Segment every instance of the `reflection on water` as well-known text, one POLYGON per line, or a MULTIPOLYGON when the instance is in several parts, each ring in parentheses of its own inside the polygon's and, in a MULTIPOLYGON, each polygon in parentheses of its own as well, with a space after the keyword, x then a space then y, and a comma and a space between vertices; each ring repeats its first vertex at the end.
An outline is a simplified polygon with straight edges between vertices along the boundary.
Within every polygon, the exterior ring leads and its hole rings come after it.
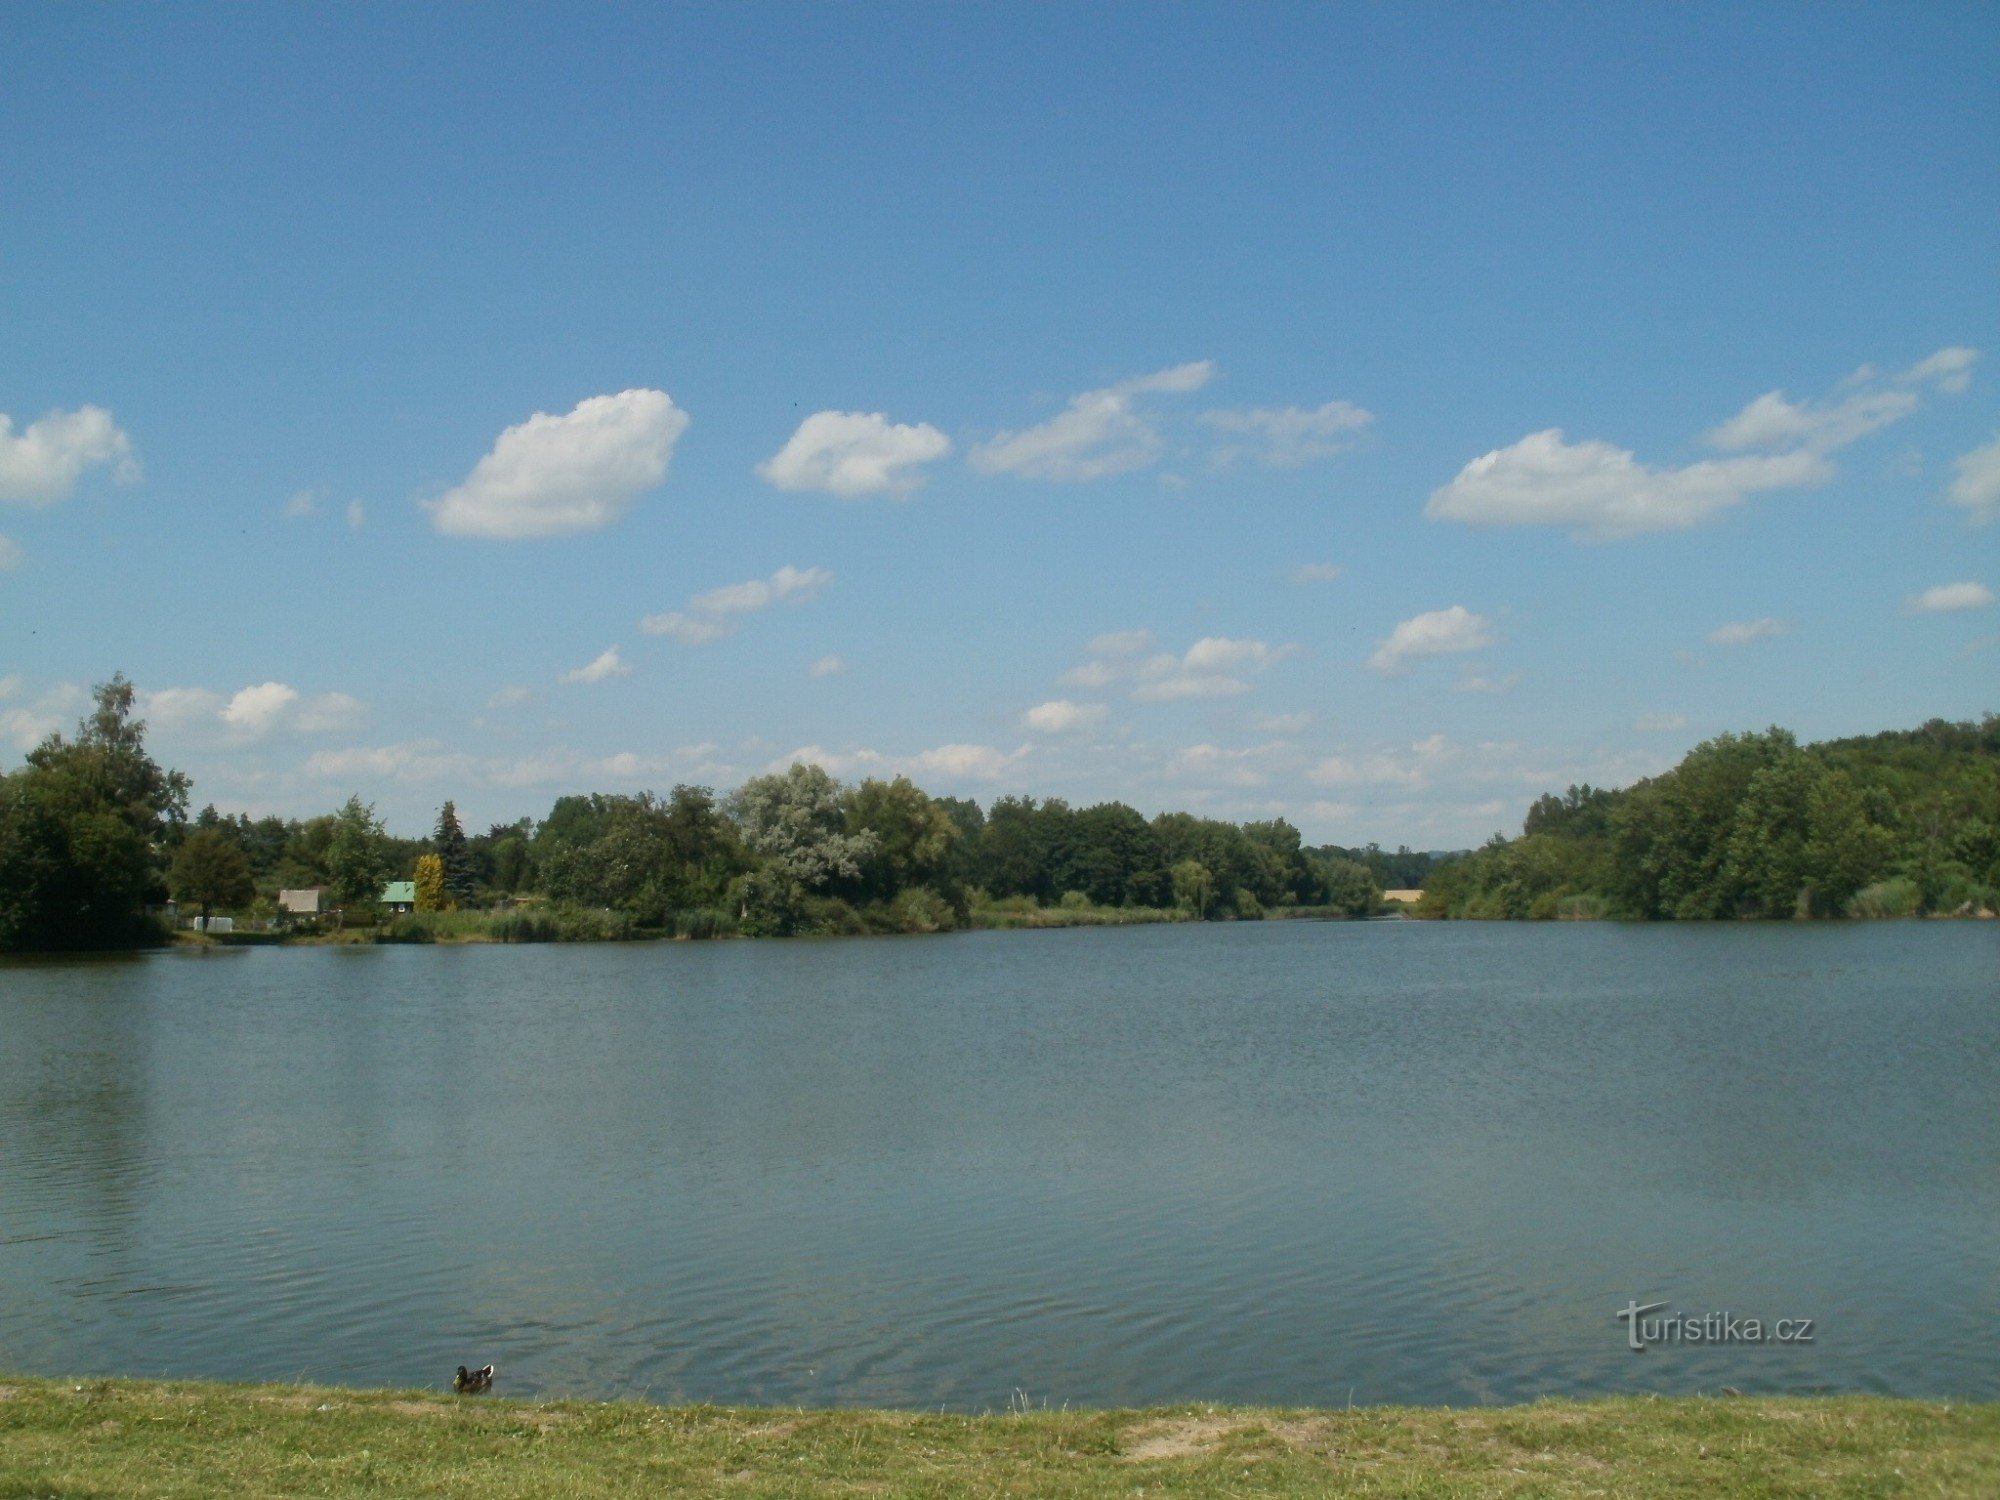
POLYGON ((435 1385, 459 1363, 498 1363, 504 1391, 784 1403, 999 1407, 1016 1388, 1055 1403, 1480 1401, 1630 1389, 1845 1389, 1999 1397, 2000 927, 1990 924, 1663 927, 1277 923, 819 942, 517 948, 233 950, 0 966, 0 1368, 435 1385), (1814 1345, 1627 1350, 1612 1311, 1636 1296, 1687 1311, 1818 1318, 1814 1345))

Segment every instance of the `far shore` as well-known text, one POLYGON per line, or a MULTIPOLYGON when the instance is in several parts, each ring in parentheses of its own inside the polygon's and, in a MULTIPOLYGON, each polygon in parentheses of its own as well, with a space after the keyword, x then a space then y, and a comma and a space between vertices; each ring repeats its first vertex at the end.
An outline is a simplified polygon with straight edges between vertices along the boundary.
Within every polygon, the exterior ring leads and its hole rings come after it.
POLYGON ((162 1496, 245 1494, 346 1498, 394 1494, 502 1500, 532 1497, 892 1495, 1108 1496, 1472 1496, 1887 1495, 1988 1496, 2000 1492, 2000 1405, 1866 1396, 1700 1395, 1541 1401, 1530 1405, 1462 1408, 1269 1409, 1198 1405, 1146 1410, 1057 1410, 1018 1394, 1010 1405, 979 1416, 888 1410, 814 1410, 523 1400, 419 1390, 0 1376, 0 1494, 162 1496))

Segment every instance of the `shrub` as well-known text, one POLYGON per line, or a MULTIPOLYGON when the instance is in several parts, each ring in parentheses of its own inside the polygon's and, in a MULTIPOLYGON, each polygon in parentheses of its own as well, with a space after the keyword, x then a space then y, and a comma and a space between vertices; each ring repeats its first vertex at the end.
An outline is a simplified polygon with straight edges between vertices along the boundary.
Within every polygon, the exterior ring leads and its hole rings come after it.
POLYGON ((1906 877, 1896 877, 1864 888, 1848 902, 1847 911, 1850 916, 1866 918, 1891 918, 1912 916, 1918 911, 1922 894, 1917 883, 1906 877))

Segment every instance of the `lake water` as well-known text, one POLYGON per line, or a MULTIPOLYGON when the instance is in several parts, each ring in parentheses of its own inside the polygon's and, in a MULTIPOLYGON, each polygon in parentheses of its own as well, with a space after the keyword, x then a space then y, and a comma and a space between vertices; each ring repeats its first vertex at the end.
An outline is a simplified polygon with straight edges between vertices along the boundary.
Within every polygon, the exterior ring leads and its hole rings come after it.
POLYGON ((0 965, 0 1370, 436 1385, 459 1363, 497 1363, 502 1393, 966 1409, 1038 1404, 1486 1402, 1629 1390, 1850 1390, 2000 1399, 2000 923, 1644 926, 1277 922, 859 940, 525 947, 243 949, 0 965), (1816 1319, 1812 1343, 1658 1346, 1634 1354, 1614 1312, 1635 1299, 1687 1315, 1816 1319))

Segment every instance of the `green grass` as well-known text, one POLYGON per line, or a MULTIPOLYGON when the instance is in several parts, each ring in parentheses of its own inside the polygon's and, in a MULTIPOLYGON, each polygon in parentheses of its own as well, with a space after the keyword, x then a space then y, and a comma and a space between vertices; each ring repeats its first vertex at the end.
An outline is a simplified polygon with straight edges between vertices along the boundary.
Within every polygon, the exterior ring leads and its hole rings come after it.
POLYGON ((1487 1408, 1368 1408, 1340 1411, 1188 1407, 1150 1411, 1018 1411, 975 1417, 872 1411, 819 1411, 554 1402, 321 1388, 10 1378, 0 1383, 0 1497, 388 1496, 467 1497, 702 1496, 1379 1496, 1662 1497, 1697 1493, 1770 1497, 2000 1495, 2000 1405, 1953 1405, 1869 1397, 1631 1398, 1487 1408))

